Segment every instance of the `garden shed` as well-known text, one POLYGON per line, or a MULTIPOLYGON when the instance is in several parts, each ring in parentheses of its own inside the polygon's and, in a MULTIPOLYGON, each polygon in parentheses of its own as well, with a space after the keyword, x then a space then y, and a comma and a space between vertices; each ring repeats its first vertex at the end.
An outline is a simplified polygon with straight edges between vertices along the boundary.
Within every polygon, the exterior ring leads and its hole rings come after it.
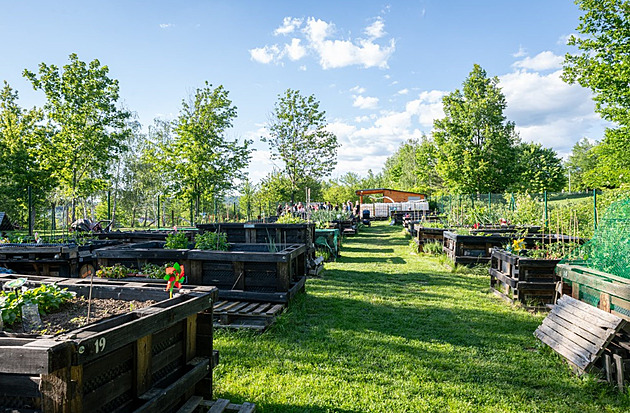
POLYGON ((426 195, 418 193, 405 191, 395 190, 383 188, 376 189, 361 189, 356 191, 356 193, 360 198, 360 203, 363 204, 364 202, 363 197, 367 195, 376 195, 380 198, 381 197, 385 200, 384 202, 400 203, 414 201, 419 201, 426 200, 426 195))

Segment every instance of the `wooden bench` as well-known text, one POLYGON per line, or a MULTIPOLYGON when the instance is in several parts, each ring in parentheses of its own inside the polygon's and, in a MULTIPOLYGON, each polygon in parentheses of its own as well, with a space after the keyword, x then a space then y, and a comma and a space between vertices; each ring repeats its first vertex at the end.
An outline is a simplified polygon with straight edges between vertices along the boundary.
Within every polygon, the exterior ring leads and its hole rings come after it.
POLYGON ((616 382, 620 390, 623 390, 627 359, 613 350, 617 345, 612 343, 628 324, 626 320, 577 300, 568 295, 563 295, 557 302, 550 313, 533 334, 567 360, 573 369, 579 374, 596 371, 604 372, 608 381, 616 382))

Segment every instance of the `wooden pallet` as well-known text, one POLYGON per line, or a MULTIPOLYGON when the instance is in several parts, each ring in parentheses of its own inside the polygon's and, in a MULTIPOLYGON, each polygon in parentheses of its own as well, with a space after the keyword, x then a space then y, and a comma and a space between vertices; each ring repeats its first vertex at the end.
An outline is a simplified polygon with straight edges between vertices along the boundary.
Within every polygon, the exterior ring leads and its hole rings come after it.
POLYGON ((184 406, 182 406, 176 413, 195 413, 199 412, 210 413, 227 413, 231 412, 240 413, 255 413, 255 404, 247 402, 240 404, 234 404, 229 402, 231 401, 224 399, 219 399, 215 401, 207 401, 200 397, 195 396, 189 399, 184 406))
POLYGON ((242 301, 219 301, 214 304, 214 328, 221 328, 244 329, 252 329, 262 332, 274 323, 279 315, 283 312, 285 305, 276 303, 265 303, 242 301))
POLYGON ((580 374, 591 371, 597 361, 604 353, 607 347, 625 326, 627 322, 619 317, 596 308, 564 294, 558 301, 549 315, 543 321, 542 325, 537 328, 534 335, 566 359, 573 368, 580 374))

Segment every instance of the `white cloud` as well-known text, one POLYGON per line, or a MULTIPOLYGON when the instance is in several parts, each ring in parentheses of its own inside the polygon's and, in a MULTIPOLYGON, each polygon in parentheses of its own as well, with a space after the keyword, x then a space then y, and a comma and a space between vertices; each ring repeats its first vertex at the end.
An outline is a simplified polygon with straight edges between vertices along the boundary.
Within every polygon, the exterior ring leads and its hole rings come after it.
POLYGON ((307 71, 307 66, 305 65, 301 65, 299 68, 300 71, 307 71))
POLYGON ((406 89, 402 89, 397 92, 398 95, 407 95, 409 93, 409 89, 405 88, 406 89))
POLYGON ((285 17, 281 26, 274 30, 274 35, 287 35, 292 33, 302 25, 304 19, 288 17, 285 17))
POLYGON ((366 89, 357 85, 350 89, 350 91, 358 94, 362 94, 365 93, 366 89))
POLYGON ((290 60, 295 61, 299 60, 306 55, 306 49, 300 44, 301 40, 296 38, 293 38, 290 45, 286 44, 284 50, 288 56, 290 60))
POLYGON ((507 107, 505 112, 507 119, 515 122, 517 130, 524 141, 534 141, 553 148, 562 154, 568 152, 576 141, 585 136, 597 139, 601 138, 600 133, 606 125, 595 112, 590 91, 578 85, 569 85, 562 81, 561 77, 562 71, 558 70, 548 74, 542 74, 534 72, 517 71, 500 76, 500 85, 507 101, 507 107))
POLYGON ((527 56, 527 54, 526 49, 525 49, 521 46, 519 46, 519 50, 516 53, 512 54, 513 57, 518 58, 522 57, 527 56))
POLYGON ((356 96, 353 103, 353 107, 357 107, 361 109, 374 109, 378 106, 379 99, 375 97, 356 96))
POLYGON ((174 24, 170 23, 163 23, 158 26, 162 29, 166 29, 174 27, 174 24))
POLYGON ((373 23, 367 27, 366 26, 365 33, 369 39, 374 40, 383 37, 386 33, 384 30, 384 23, 381 18, 377 18, 377 20, 373 23))
POLYGON ((290 44, 285 46, 282 52, 277 52, 273 49, 277 45, 255 48, 249 50, 252 59, 261 63, 268 63, 280 61, 286 56, 292 60, 299 60, 309 53, 318 58, 320 66, 324 69, 332 69, 356 65, 365 68, 377 67, 382 69, 388 67, 388 61, 395 50, 395 40, 391 39, 383 44, 379 44, 374 41, 385 36, 384 23, 380 17, 366 28, 364 32, 369 37, 352 39, 334 38, 336 30, 333 23, 311 17, 304 23, 303 19, 285 17, 281 26, 274 31, 276 35, 281 34, 285 35, 295 33, 295 37, 290 44), (297 29, 302 28, 300 33, 304 38, 298 38, 297 29))
POLYGON ((553 52, 549 51, 543 51, 537 55, 532 58, 528 57, 514 63, 513 67, 517 68, 530 69, 536 71, 542 71, 556 69, 561 67, 564 59, 562 56, 556 56, 553 52))
POLYGON ((280 51, 277 45, 273 45, 271 46, 265 46, 261 48, 257 48, 251 49, 249 51, 251 59, 255 61, 260 63, 267 64, 272 62, 277 59, 280 55, 280 51))

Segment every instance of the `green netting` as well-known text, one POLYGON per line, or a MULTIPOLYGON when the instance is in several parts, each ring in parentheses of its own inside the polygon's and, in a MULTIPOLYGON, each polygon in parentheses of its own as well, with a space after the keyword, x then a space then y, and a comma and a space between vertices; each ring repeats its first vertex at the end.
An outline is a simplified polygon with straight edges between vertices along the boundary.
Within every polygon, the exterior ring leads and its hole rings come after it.
POLYGON ((606 210, 603 216, 599 219, 597 228, 591 240, 582 246, 575 255, 561 262, 569 262, 576 259, 583 260, 588 267, 621 277, 630 279, 630 197, 626 197, 611 204, 606 210))

